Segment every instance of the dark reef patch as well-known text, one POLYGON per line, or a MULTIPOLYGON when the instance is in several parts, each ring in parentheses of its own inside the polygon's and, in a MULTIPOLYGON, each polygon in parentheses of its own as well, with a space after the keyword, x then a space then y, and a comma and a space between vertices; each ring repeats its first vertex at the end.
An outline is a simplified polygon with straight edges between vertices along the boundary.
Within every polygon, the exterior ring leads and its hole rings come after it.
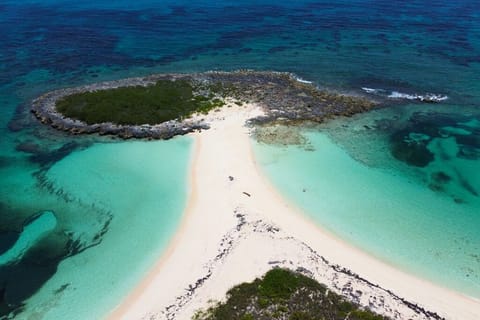
MULTIPOLYGON (((77 238, 73 233, 63 230, 55 230, 40 239, 28 249, 26 253, 17 260, 0 266, 0 318, 21 312, 22 307, 27 299, 37 292, 56 272, 59 263, 66 258, 77 254, 100 243, 104 234, 108 231, 108 228, 111 218, 109 218, 96 236, 92 239, 91 243, 86 243, 77 238)), ((7 246, 11 246, 18 238, 19 232, 11 231, 7 231, 0 234, 0 250, 5 248, 8 250, 7 246)), ((23 227, 32 222, 44 213, 38 212, 25 219, 23 227)), ((67 284, 56 290, 56 295, 65 290, 69 286, 67 284)))
MULTIPOLYGON (((37 187, 57 198, 59 216, 64 217, 70 213, 93 215, 98 222, 98 226, 89 235, 75 233, 68 225, 63 223, 61 218, 57 218, 57 213, 53 210, 47 210, 55 216, 56 222, 54 228, 38 237, 35 243, 30 243, 25 252, 18 255, 14 252, 9 253, 7 260, 0 267, 0 289, 1 293, 0 310, 0 319, 14 317, 15 314, 20 314, 26 300, 34 294, 56 273, 59 263, 67 258, 78 254, 101 243, 104 235, 108 232, 110 223, 113 217, 111 213, 95 206, 95 204, 87 204, 67 193, 46 177, 46 170, 40 170, 34 175, 39 181, 37 187)), ((23 233, 33 231, 25 228, 39 218, 48 211, 37 210, 35 203, 26 203, 20 208, 12 206, 7 202, 0 202, 0 256, 12 248, 23 233)), ((66 287, 56 293, 60 294, 66 287)))
POLYGON ((458 153, 457 152, 457 157, 469 160, 479 160, 480 158, 480 147, 462 146, 461 147, 458 153))
POLYGON ((66 290, 70 285, 70 283, 66 283, 66 284, 61 285, 59 288, 54 291, 55 294, 59 294, 66 290))
POLYGON ((435 139, 447 139, 453 137, 458 145, 459 149, 456 156, 468 159, 477 159, 480 152, 480 133, 479 128, 475 128, 467 125, 470 120, 478 118, 455 114, 428 112, 416 112, 411 116, 403 127, 390 134, 391 153, 397 159, 411 165, 421 167, 425 167, 437 157, 448 161, 450 158, 446 151, 439 147, 435 155, 428 147, 429 143, 435 139))
POLYGON ((27 213, 22 210, 20 210, 13 208, 6 202, 0 201, 0 233, 13 232, 20 233, 23 227, 24 221, 29 217, 31 213, 27 213))
POLYGON ((20 143, 16 145, 15 150, 18 151, 27 153, 32 154, 37 154, 41 152, 41 146, 38 144, 30 140, 29 141, 25 141, 20 143))
MULTIPOLYGON (((69 253, 66 250, 59 254, 56 254, 64 248, 61 242, 56 242, 48 241, 48 237, 43 237, 39 242, 28 248, 26 253, 15 260, 4 263, 0 267, 0 279, 2 296, 0 303, 0 316, 4 316, 12 312, 16 311, 23 306, 25 300, 34 294, 56 271, 58 263, 69 253)), ((17 226, 10 226, 11 230, 0 233, 0 245, 4 250, 0 253, 2 254, 12 247, 19 238, 22 230, 18 232, 14 230, 17 226)), ((22 229, 40 217, 45 212, 37 212, 23 221, 22 229)), ((4 229, 10 227, 4 225, 4 229)))
POLYGON ((384 131, 388 134, 390 152, 393 157, 407 165, 419 168, 426 168, 424 180, 431 190, 449 195, 457 203, 461 204, 467 202, 470 197, 480 197, 479 185, 474 175, 470 175, 463 167, 462 161, 478 161, 480 157, 480 117, 477 113, 471 114, 446 113, 430 111, 413 113, 404 124, 382 121, 387 125, 381 126, 376 126, 376 129, 384 131), (435 165, 431 167, 428 166, 435 160, 435 165))
POLYGON ((429 142, 431 141, 431 137, 426 140, 414 140, 410 139, 410 134, 411 132, 407 129, 393 133, 390 138, 391 150, 392 155, 398 160, 406 163, 409 165, 419 167, 424 167, 434 160, 435 156, 427 147, 429 142))
POLYGON ((432 178, 436 183, 443 184, 450 182, 452 179, 452 177, 445 173, 440 171, 441 172, 436 172, 432 174, 432 178))
POLYGON ((0 266, 0 283, 3 283, 3 308, 0 308, 4 313, 0 313, 0 316, 4 316, 15 310, 23 305, 25 301, 41 288, 45 282, 55 274, 59 262, 43 265, 30 262, 26 260, 23 260, 14 265, 0 266))
POLYGON ((83 146, 83 145, 73 141, 66 143, 57 149, 51 150, 38 150, 29 157, 30 161, 39 165, 44 169, 49 167, 67 156, 71 153, 83 146))

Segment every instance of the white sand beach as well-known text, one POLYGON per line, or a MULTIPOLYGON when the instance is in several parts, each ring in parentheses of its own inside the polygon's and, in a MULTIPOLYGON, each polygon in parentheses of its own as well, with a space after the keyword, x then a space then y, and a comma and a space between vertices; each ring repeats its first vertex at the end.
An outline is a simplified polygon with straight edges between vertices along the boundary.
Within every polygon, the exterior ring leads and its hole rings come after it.
POLYGON ((405 273, 388 264, 378 260, 339 239, 321 228, 280 196, 261 173, 252 154, 248 128, 244 126, 246 120, 262 112, 254 104, 241 107, 232 106, 210 114, 206 118, 211 124, 211 129, 194 134, 195 144, 191 167, 191 188, 188 204, 181 226, 166 252, 131 294, 109 315, 109 319, 189 319, 197 309, 207 307, 210 300, 221 300, 229 288, 244 281, 250 281, 276 266, 299 269, 334 290, 380 313, 396 319, 436 319, 430 311, 448 319, 480 319, 480 301, 474 299, 405 273))

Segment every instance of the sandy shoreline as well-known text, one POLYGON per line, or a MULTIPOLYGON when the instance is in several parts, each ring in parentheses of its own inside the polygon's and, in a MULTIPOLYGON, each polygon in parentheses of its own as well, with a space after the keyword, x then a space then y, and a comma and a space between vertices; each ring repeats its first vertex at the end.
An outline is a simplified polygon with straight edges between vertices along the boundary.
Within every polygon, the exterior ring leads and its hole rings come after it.
POLYGON ((473 299, 402 272, 364 253, 333 236, 310 221, 276 192, 258 169, 253 156, 245 120, 261 112, 254 106, 225 108, 208 116, 212 129, 195 134, 195 144, 190 177, 191 190, 187 208, 180 228, 166 252, 136 289, 110 315, 110 319, 189 319, 197 309, 206 307, 209 300, 221 300, 229 288, 236 284, 254 279, 274 266, 279 266, 297 269, 314 277, 334 290, 378 312, 397 319, 434 319, 442 317, 449 319, 480 319, 480 301, 473 299))

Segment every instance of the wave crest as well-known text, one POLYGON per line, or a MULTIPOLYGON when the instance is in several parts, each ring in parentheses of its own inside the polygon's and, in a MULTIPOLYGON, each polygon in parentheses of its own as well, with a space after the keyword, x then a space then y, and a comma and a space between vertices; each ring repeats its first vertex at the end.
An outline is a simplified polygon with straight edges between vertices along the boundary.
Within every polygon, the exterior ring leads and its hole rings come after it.
POLYGON ((423 94, 415 94, 417 93, 412 94, 404 93, 397 91, 391 91, 384 89, 378 88, 374 88, 362 87, 361 89, 368 94, 372 94, 385 97, 391 99, 399 99, 414 100, 422 102, 431 103, 436 103, 444 101, 448 99, 447 95, 429 93, 423 94))

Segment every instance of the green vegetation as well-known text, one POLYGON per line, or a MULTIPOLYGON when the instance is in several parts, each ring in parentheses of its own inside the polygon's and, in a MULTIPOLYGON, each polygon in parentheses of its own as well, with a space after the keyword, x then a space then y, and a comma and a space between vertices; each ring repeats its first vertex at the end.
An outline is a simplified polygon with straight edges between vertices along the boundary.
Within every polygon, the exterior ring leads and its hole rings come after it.
POLYGON ((108 122, 124 125, 156 124, 175 119, 187 117, 196 112, 206 113, 211 110, 225 105, 217 93, 222 88, 201 88, 202 94, 197 94, 198 88, 194 88, 191 82, 186 80, 158 80, 155 85, 126 87, 73 94, 63 98, 56 103, 57 111, 70 118, 81 120, 89 124, 108 122))
POLYGON ((234 287, 227 292, 227 301, 223 303, 218 303, 206 310, 197 312, 194 317, 195 320, 248 320, 253 319, 258 320, 277 319, 300 320, 335 320, 339 319, 360 320, 382 320, 386 318, 366 310, 360 309, 358 305, 349 302, 342 297, 328 290, 325 286, 306 276, 284 269, 275 268, 271 270, 261 279, 256 279, 250 283, 244 283, 234 287))

